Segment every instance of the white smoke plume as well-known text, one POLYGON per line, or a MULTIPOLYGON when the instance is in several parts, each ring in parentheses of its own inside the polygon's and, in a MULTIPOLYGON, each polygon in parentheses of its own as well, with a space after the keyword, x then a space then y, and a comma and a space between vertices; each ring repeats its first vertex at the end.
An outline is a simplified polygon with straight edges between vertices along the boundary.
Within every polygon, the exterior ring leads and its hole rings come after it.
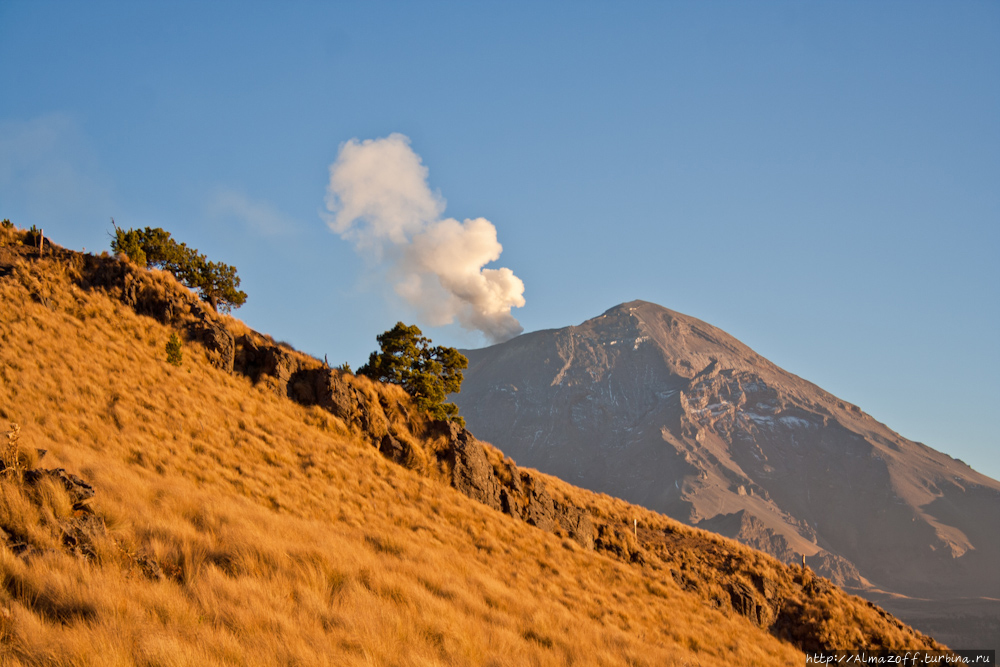
POLYGON ((341 146, 337 159, 330 167, 330 180, 327 192, 328 226, 342 237, 355 243, 356 249, 384 265, 397 294, 418 310, 419 317, 432 327, 456 322, 467 329, 481 331, 492 343, 503 342, 524 330, 511 313, 511 308, 524 306, 524 284, 509 268, 489 269, 484 266, 499 259, 502 249, 493 224, 484 218, 459 220, 442 217, 445 206, 443 198, 427 186, 428 170, 411 147, 409 138, 396 132, 385 138, 361 141, 352 139, 341 146))

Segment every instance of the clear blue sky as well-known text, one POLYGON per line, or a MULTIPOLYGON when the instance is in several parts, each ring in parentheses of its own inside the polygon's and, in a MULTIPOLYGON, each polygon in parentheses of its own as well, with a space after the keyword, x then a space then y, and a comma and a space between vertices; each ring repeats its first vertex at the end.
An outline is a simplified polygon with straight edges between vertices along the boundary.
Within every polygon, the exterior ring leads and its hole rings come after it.
MULTIPOLYGON (((961 458, 994 478, 1000 477, 997 427, 1000 391, 1000 2, 319 3, 52 2, 0 0, 0 215, 23 227, 35 224, 67 248, 105 249, 111 216, 124 227, 161 226, 210 257, 237 265, 250 301, 236 313, 250 325, 334 363, 362 364, 379 334, 400 319, 417 322, 367 256, 326 224, 329 170, 343 144, 404 134, 428 171, 429 187, 447 202, 444 216, 492 221, 504 253, 491 267, 509 267, 524 283, 525 306, 512 311, 526 331, 576 324, 626 300, 646 299, 718 325, 783 367, 854 403, 904 435, 961 458)), ((469 347, 484 341, 455 325, 425 328, 438 343, 469 347)))

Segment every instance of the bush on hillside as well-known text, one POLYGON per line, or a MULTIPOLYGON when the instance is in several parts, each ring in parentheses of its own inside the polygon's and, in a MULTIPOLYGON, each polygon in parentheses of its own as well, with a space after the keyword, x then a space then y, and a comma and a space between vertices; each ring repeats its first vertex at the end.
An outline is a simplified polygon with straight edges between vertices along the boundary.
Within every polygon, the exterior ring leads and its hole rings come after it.
POLYGON ((180 366, 182 362, 182 347, 181 342, 176 332, 173 332, 165 347, 168 363, 169 363, 175 366, 180 366))
POLYGON ((0 220, 0 245, 19 245, 23 243, 20 233, 10 221, 9 219, 0 220))
POLYGON ((419 407, 437 419, 456 422, 464 427, 464 419, 458 415, 458 408, 455 404, 444 402, 448 395, 460 392, 463 377, 462 370, 468 367, 468 359, 454 348, 439 346, 431 346, 431 339, 424 337, 417 326, 398 322, 392 329, 377 336, 381 351, 372 353, 367 364, 358 369, 358 375, 363 375, 375 380, 400 385, 409 394, 415 398, 419 407))

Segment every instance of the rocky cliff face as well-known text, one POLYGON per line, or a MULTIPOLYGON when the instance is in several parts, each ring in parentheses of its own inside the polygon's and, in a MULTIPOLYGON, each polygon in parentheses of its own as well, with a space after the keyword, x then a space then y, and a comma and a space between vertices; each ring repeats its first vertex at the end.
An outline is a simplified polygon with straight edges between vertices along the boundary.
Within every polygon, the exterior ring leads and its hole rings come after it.
POLYGON ((904 438, 850 404, 781 369, 714 326, 646 302, 630 302, 575 327, 530 333, 491 348, 463 351, 471 360, 461 394, 454 397, 471 429, 521 463, 736 538, 790 563, 804 558, 823 575, 840 584, 927 598, 1000 596, 1000 484, 944 454, 904 438))

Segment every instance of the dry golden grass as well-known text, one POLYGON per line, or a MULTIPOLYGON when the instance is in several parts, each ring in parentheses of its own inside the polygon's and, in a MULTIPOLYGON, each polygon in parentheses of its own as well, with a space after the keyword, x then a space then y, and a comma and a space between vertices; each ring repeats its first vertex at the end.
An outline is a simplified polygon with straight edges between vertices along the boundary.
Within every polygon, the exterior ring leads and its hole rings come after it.
MULTIPOLYGON (((214 369, 200 345, 185 344, 180 368, 166 363, 165 345, 173 330, 103 294, 74 287, 67 263, 45 259, 16 265, 0 282, 0 425, 19 424, 19 453, 30 467, 64 468, 85 478, 98 492, 90 505, 107 526, 82 556, 65 548, 65 529, 76 516, 63 489, 53 483, 29 487, 9 476, 0 477, 0 526, 30 547, 20 557, 0 538, 0 665, 764 665, 803 664, 802 653, 741 617, 712 605, 712 590, 683 590, 669 573, 670 557, 652 552, 646 567, 623 563, 488 509, 438 482, 433 443, 414 443, 414 459, 404 467, 389 462, 335 416, 279 397, 267 386, 214 369), (30 460, 35 448, 49 451, 40 463, 30 460)), ((421 419, 401 391, 357 380, 356 385, 384 401, 397 436, 410 439, 421 419)), ((637 508, 551 480, 555 495, 590 505, 595 515, 625 522, 637 508)), ((639 517, 646 532, 679 525, 650 512, 639 517)), ((779 572, 777 564, 736 544, 718 541, 727 548, 779 572)), ((172 277, 155 275, 167 290, 172 277)))

